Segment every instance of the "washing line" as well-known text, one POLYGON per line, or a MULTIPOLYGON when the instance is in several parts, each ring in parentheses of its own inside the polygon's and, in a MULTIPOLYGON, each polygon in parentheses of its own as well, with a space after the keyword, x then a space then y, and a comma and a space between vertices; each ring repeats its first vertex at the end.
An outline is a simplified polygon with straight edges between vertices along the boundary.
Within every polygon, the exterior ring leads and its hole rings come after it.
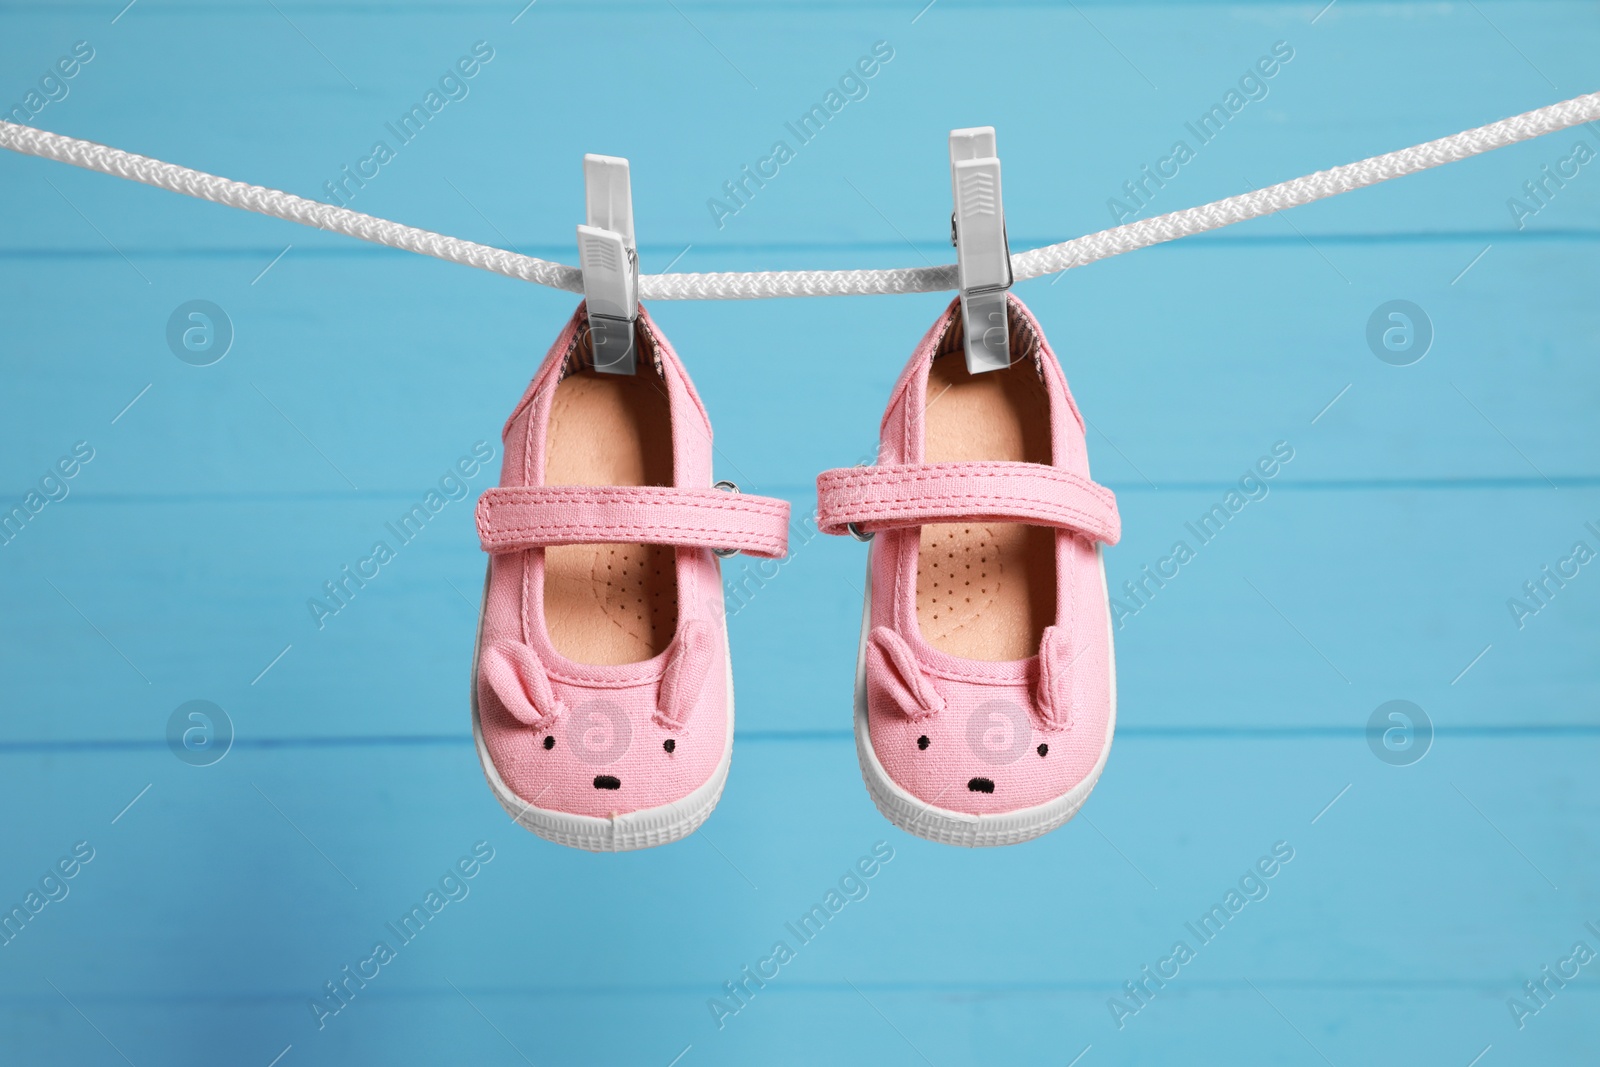
MULTIPOLYGON (((1013 274, 1018 281, 1063 271, 1134 250, 1205 232, 1478 155, 1505 146, 1600 119, 1600 95, 1598 91, 1435 140, 1318 172, 1247 193, 1012 255, 1013 274)), ((276 190, 235 181, 95 143, 0 120, 0 147, 151 185, 193 197, 575 293, 584 291, 578 268, 440 234, 276 190)), ((894 294, 958 289, 957 266, 953 265, 900 269, 693 273, 640 275, 639 294, 642 300, 747 299, 786 297, 894 294)))

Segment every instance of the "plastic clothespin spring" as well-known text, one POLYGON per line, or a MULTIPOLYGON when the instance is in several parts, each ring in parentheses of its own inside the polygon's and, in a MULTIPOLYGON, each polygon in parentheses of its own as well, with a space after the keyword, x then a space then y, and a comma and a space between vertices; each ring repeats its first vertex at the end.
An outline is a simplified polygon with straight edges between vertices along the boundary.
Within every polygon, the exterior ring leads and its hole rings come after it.
POLYGON ((627 159, 592 154, 584 155, 587 224, 576 227, 594 367, 602 373, 632 374, 636 371, 635 330, 638 314, 638 288, 639 266, 633 223, 629 166, 627 159))
POLYGON ((949 141, 953 202, 952 243, 956 246, 967 370, 973 375, 1010 366, 1006 293, 1014 281, 1003 209, 1000 164, 996 154, 996 139, 993 127, 952 130, 949 141))

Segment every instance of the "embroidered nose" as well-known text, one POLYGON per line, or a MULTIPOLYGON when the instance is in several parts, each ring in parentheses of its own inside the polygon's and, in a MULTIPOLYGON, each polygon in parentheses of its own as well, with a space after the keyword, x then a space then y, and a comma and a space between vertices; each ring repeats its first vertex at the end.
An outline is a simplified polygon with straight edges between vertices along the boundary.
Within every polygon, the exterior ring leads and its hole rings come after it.
POLYGON ((617 777, 608 775, 599 775, 594 778, 593 785, 596 789, 615 790, 620 789, 621 783, 617 777))
POLYGON ((995 787, 994 782, 988 778, 974 777, 968 781, 968 787, 969 791, 993 794, 995 787))

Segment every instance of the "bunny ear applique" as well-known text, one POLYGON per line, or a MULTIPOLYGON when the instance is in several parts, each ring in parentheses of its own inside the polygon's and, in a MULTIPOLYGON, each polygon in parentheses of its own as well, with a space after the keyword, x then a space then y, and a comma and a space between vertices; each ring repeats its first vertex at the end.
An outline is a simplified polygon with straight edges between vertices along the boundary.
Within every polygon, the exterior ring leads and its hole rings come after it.
POLYGON ((682 729, 700 699, 715 660, 715 647, 711 627, 704 622, 697 620, 688 623, 675 639, 660 682, 657 711, 654 718, 659 725, 672 730, 682 729))
POLYGON ((945 702, 941 693, 923 673, 908 645, 895 631, 884 625, 872 629, 868 637, 867 670, 869 681, 890 698, 908 719, 919 721, 944 710, 945 702))
POLYGON ((1036 698, 1038 712, 1045 728, 1053 730, 1067 729, 1072 725, 1074 714, 1072 677, 1074 654, 1069 633, 1059 626, 1046 627, 1042 636, 1039 657, 1039 675, 1036 698))
POLYGON ((525 644, 498 641, 486 648, 482 654, 480 686, 488 688, 513 717, 525 725, 537 729, 548 729, 565 709, 555 695, 547 674, 537 654, 525 644))

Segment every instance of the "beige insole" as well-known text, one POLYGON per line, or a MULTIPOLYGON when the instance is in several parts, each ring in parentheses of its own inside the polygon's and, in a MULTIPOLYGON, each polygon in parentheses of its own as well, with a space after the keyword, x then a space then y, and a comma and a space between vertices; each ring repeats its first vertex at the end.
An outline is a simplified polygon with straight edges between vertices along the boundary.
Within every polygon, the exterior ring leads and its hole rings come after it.
MULTIPOLYGON (((920 531, 917 589, 918 625, 926 642, 951 655, 978 660, 1019 660, 1036 654, 1044 628, 1054 621, 1056 606, 1055 531, 1048 528, 1010 523, 927 524, 920 531)), ((933 360, 927 384, 925 460, 930 463, 964 461, 1017 461, 1047 464, 1052 462, 1048 399, 1032 359, 1017 359, 1009 368, 973 376, 968 374, 960 351, 933 360)))
MULTIPOLYGON (((647 660, 664 650, 675 632, 677 595, 674 548, 635 544, 553 546, 545 549, 544 612, 551 643, 566 658, 586 664, 620 664, 647 660)), ((557 384, 549 420, 544 483, 551 485, 673 485, 673 456, 668 399, 645 358, 640 358, 637 373, 630 375, 601 374, 578 369, 557 384)))

